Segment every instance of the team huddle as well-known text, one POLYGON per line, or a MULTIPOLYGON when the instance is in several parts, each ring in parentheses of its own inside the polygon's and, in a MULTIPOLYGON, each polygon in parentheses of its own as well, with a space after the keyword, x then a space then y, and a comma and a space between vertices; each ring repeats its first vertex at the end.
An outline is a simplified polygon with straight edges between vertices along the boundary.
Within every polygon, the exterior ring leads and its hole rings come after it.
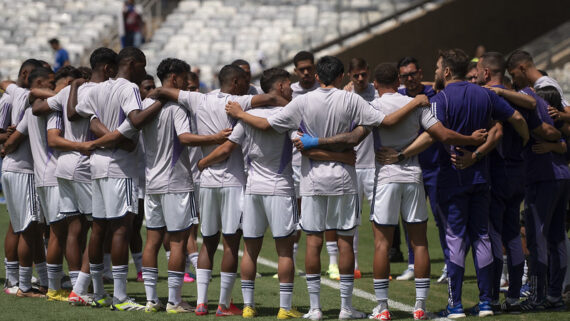
POLYGON ((372 70, 364 60, 356 57, 349 62, 350 83, 343 89, 344 65, 337 57, 324 56, 315 63, 312 53, 301 51, 293 59, 299 81, 292 84, 288 71, 275 67, 262 72, 259 88, 251 84, 248 62, 239 59, 219 70, 220 89, 206 94, 198 92, 199 83, 186 62, 171 57, 163 60, 155 72, 163 87, 154 88, 153 77, 146 74, 144 52, 130 46, 117 53, 107 48, 97 48, 90 57, 91 68, 62 67, 55 75, 46 63, 31 58, 22 64, 16 83, 4 80, 0 85, 5 92, 0 99, 0 141, 3 145, 2 184, 11 221, 5 240, 6 293, 124 311, 208 314, 208 290, 220 237, 223 243, 217 316, 256 317, 254 294, 257 261, 265 232, 270 227, 277 253, 280 306, 277 318, 322 319, 320 252, 325 244, 330 257, 328 276, 339 281, 341 304, 338 319, 391 319, 388 303, 390 272, 389 253, 400 218, 404 224, 409 250, 409 278, 415 280, 416 296, 413 318, 427 320, 426 302, 430 286, 430 258, 427 239, 427 197, 438 228, 445 266, 441 280, 448 283, 448 306, 439 314, 449 318, 466 317, 461 298, 467 251, 472 248, 480 301, 469 313, 483 317, 499 313, 566 309, 562 296, 567 264, 565 220, 570 178, 565 137, 570 136, 570 114, 558 83, 535 68, 530 54, 517 50, 506 59, 496 51, 483 54, 473 66, 476 84, 466 81, 471 59, 460 49, 439 51, 434 86, 421 82, 421 69, 416 59, 406 56, 398 64, 382 63, 372 70), (377 305, 370 314, 352 308, 354 279, 361 277, 358 261, 358 227, 361 223, 363 198, 369 202, 374 241, 373 280, 377 305), (292 306, 295 262, 301 230, 306 233, 305 274, 311 309, 303 314, 292 306), (130 249, 137 271, 137 280, 144 282, 147 305, 136 303, 126 292, 130 249), (161 302, 157 293, 159 251, 164 245, 168 262, 168 302, 161 302), (189 276, 189 266, 195 270, 197 297, 195 307, 182 299, 182 286, 189 276), (234 305, 231 296, 240 263, 243 309, 234 305), (63 258, 68 262, 71 292, 62 287, 63 258), (520 206, 523 200, 526 243, 522 247, 520 206), (500 303, 501 282, 508 278, 507 298, 500 303), (139 231, 144 218, 147 232, 144 250, 139 231), (32 286, 32 270, 35 265, 40 286, 32 286), (112 296, 103 288, 106 280, 114 282, 112 296), (241 238, 245 241, 242 261, 237 260, 241 238), (521 288, 529 287, 528 299, 521 301, 521 288), (44 248, 43 224, 49 225, 44 248), (198 228, 203 239, 200 249, 197 244, 198 228))

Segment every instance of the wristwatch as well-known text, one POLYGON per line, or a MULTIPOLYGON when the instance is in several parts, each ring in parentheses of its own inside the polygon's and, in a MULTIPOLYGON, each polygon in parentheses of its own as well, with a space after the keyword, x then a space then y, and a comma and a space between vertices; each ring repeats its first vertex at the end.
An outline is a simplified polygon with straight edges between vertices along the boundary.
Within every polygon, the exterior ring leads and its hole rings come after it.
POLYGON ((398 152, 397 157, 398 162, 400 162, 404 160, 405 160, 405 156, 404 156, 403 152, 398 152))
POLYGON ((474 152, 476 159, 477 162, 481 160, 483 156, 479 151, 474 151, 474 152))

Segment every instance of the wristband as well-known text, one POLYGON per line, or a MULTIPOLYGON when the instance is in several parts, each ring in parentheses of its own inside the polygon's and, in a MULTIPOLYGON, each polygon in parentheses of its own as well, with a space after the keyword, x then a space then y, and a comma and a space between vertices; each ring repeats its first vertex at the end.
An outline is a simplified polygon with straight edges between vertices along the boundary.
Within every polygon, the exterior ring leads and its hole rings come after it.
POLYGON ((317 137, 313 137, 305 133, 303 136, 300 136, 300 139, 303 145, 303 149, 306 150, 313 148, 318 146, 318 142, 319 138, 317 137))
POLYGON ((405 156, 404 156, 403 152, 399 152, 397 155, 397 159, 399 163, 400 162, 404 160, 405 160, 405 156))

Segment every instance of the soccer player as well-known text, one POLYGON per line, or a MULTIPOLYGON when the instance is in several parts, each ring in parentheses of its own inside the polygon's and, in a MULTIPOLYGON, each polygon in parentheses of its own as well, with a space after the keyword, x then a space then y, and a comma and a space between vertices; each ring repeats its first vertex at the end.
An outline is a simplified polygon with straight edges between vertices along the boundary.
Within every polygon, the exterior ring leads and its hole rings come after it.
POLYGON ((54 91, 59 92, 65 87, 69 85, 73 80, 78 78, 82 78, 82 75, 80 71, 74 67, 69 65, 59 69, 55 74, 55 87, 54 91))
MULTIPOLYGON (((461 294, 464 272, 465 256, 468 241, 473 250, 479 288, 478 316, 493 315, 490 303, 492 296, 493 259, 488 231, 489 219, 489 184, 487 161, 481 161, 464 170, 462 165, 452 166, 449 155, 455 151, 452 146, 438 144, 438 161, 440 168, 437 179, 438 204, 446 232, 446 239, 450 257, 447 264, 449 281, 449 293, 448 306, 441 314, 453 318, 465 316, 461 302, 461 294)), ((464 81, 469 58, 461 49, 440 51, 435 74, 436 88, 442 89, 431 101, 433 114, 449 129, 465 134, 480 128, 488 128, 490 119, 509 122, 521 137, 523 145, 528 141, 529 135, 525 120, 520 113, 514 110, 505 102, 500 100, 497 95, 488 90, 464 81)))
MULTIPOLYGON (((439 234, 443 252, 445 257, 447 257, 445 246, 444 235, 438 215, 436 215, 436 181, 437 165, 435 151, 435 145, 431 145, 428 149, 419 154, 418 158, 421 167, 424 186, 425 191, 430 202, 430 206, 440 233, 439 234)), ((419 94, 423 94, 430 98, 436 94, 432 86, 422 84, 423 74, 422 70, 417 60, 413 57, 404 57, 398 63, 400 81, 405 87, 398 90, 399 93, 410 97, 414 97, 419 94)), ((408 268, 395 280, 411 280, 414 276, 414 256, 409 239, 407 231, 405 231, 405 237, 408 248, 408 268)), ((399 225, 394 232, 394 243, 399 251, 400 231, 399 225)), ((447 275, 445 263, 442 274, 438 279, 438 283, 447 282, 447 275)))
POLYGON ((247 94, 250 95, 262 94, 263 90, 259 87, 252 84, 251 83, 251 69, 250 64, 246 60, 240 59, 236 59, 230 64, 236 66, 244 70, 246 73, 247 80, 250 85, 247 94))
MULTIPOLYGON (((128 297, 126 291, 126 282, 128 271, 128 251, 134 216, 138 210, 136 192, 138 177, 135 166, 130 163, 136 156, 136 150, 130 152, 123 150, 97 149, 92 155, 91 163, 93 202, 93 226, 89 243, 89 259, 94 293, 93 306, 110 306, 114 310, 128 311, 145 309, 143 305, 138 304, 128 297), (103 242, 107 228, 112 232, 112 240, 111 257, 113 265, 114 294, 112 299, 104 292, 102 275, 103 271, 103 242)), ((144 80, 146 59, 143 53, 138 48, 128 47, 121 50, 117 57, 118 65, 117 78, 96 85, 76 107, 77 113, 86 118, 91 118, 91 130, 100 137, 108 131, 115 131, 127 118, 133 127, 139 128, 155 117, 163 106, 159 101, 142 111, 139 89, 136 84, 144 80), (103 130, 95 128, 93 124, 99 122, 103 130)), ((137 146, 134 142, 133 149, 137 146)))
MULTIPOLYGON (((357 226, 359 211, 356 183, 356 174, 354 167, 343 165, 335 161, 309 161, 304 157, 302 163, 304 174, 301 181, 302 207, 305 215, 301 217, 301 226, 307 234, 307 246, 305 260, 307 285, 309 293, 311 310, 303 317, 313 320, 320 320, 322 316, 320 301, 320 253, 323 243, 323 234, 325 230, 336 230, 338 236, 341 304, 339 319, 366 318, 366 314, 352 308, 352 292, 354 281, 354 255, 352 246, 354 230, 357 226)), ((295 99, 284 108, 266 119, 241 112, 239 108, 228 108, 229 114, 240 119, 254 127, 266 130, 271 127, 279 132, 283 132, 301 127, 305 135, 310 135, 313 141, 319 141, 318 136, 328 137, 347 132, 355 125, 376 126, 383 124, 391 127, 423 102, 419 98, 392 115, 385 116, 382 112, 376 110, 358 95, 337 89, 343 80, 344 70, 342 62, 337 57, 325 56, 319 60, 316 66, 317 78, 321 85, 319 89, 295 99)))
MULTIPOLYGON (((364 140, 355 147, 356 153, 356 170, 357 178, 358 196, 361 201, 366 198, 369 204, 372 204, 374 181, 375 165, 374 161, 373 140, 372 135, 368 134, 364 140)), ((373 85, 369 80, 370 69, 366 61, 361 58, 354 58, 350 60, 348 70, 352 85, 352 92, 356 93, 369 102, 378 97, 378 94, 373 85)), ((354 235, 353 245, 355 261, 354 276, 358 279, 362 277, 358 264, 358 229, 356 229, 354 235)), ((337 242, 333 242, 335 247, 337 242)), ((329 245, 327 240, 327 249, 329 245)))
MULTIPOLYGON (((4 158, 2 166, 2 184, 7 201, 7 207, 10 217, 12 231, 17 235, 18 241, 13 240, 9 230, 8 235, 12 241, 6 243, 5 250, 12 257, 7 257, 8 263, 10 286, 15 286, 14 277, 18 277, 18 289, 15 294, 21 297, 44 297, 47 290, 47 270, 45 264, 45 257, 42 261, 43 250, 37 242, 40 232, 38 224, 40 220, 35 191, 33 169, 33 161, 30 148, 29 140, 25 137, 20 143, 15 145, 15 150, 4 158), (31 283, 32 271, 32 263, 36 263, 36 268, 41 281, 39 291, 32 289, 31 283), (15 263, 16 259, 19 263, 18 273, 15 273, 15 263), (12 246, 17 246, 17 254, 12 252, 12 246)), ((34 69, 42 67, 38 60, 27 60, 22 65, 19 72, 18 85, 8 82, 2 82, 0 86, 12 99, 12 106, 3 106, 3 124, 11 123, 12 126, 17 126, 23 117, 25 110, 29 105, 29 89, 30 83, 29 76, 34 69)), ((12 287, 10 293, 14 292, 12 287)))
MULTIPOLYGON (((242 214, 240 203, 243 197, 243 187, 245 183, 243 156, 240 149, 235 149, 227 161, 208 168, 202 172, 200 180, 200 193, 201 233, 203 237, 203 242, 198 259, 197 280, 197 300, 196 315, 207 315, 207 293, 213 266, 213 258, 218 246, 221 231, 223 237, 224 253, 221 266, 221 284, 219 304, 216 315, 221 316, 242 314, 242 311, 233 305, 230 300, 231 292, 235 281, 237 268, 237 253, 241 237, 240 222, 242 214)), ((286 104, 286 100, 279 96, 272 94, 237 96, 246 94, 249 87, 246 73, 241 68, 231 65, 226 65, 220 70, 219 77, 221 88, 219 92, 213 92, 205 95, 200 93, 183 91, 167 88, 158 88, 155 96, 164 97, 177 102, 190 111, 191 117, 196 117, 197 131, 200 136, 214 135, 222 131, 228 136, 231 127, 235 124, 235 120, 226 115, 225 106, 228 101, 237 101, 246 110, 252 107, 263 106, 281 106, 286 104)), ((205 157, 214 150, 215 146, 205 144, 202 148, 202 152, 205 157)))
POLYGON ((68 226, 66 248, 66 258, 73 289, 69 295, 68 301, 73 304, 80 305, 91 305, 91 299, 87 294, 88 287, 91 281, 89 266, 88 252, 85 247, 87 241, 86 236, 90 226, 92 211, 92 195, 90 157, 79 153, 76 146, 91 140, 91 133, 89 127, 89 120, 79 116, 75 109, 78 101, 82 101, 96 84, 115 76, 117 71, 116 62, 117 55, 113 50, 102 47, 93 51, 90 57, 91 75, 87 82, 83 79, 76 79, 67 87, 45 101, 37 101, 33 106, 33 113, 37 115, 50 112, 47 137, 49 145, 60 152, 55 173, 59 188, 59 213, 66 216, 68 226))
MULTIPOLYGON (((4 286, 4 293, 15 295, 18 291, 19 273, 18 244, 20 235, 15 233, 13 227, 11 218, 5 237, 4 244, 6 279, 4 286)), ((25 104, 16 102, 16 110, 13 109, 13 96, 6 91, 0 99, 0 143, 4 143, 14 131, 16 126, 21 119, 20 114, 24 112, 25 104)), ((2 173, 9 172, 13 172, 18 174, 8 174, 8 176, 20 176, 26 182, 33 170, 30 151, 29 147, 18 147, 23 150, 5 157, 2 166, 2 173), (24 153, 25 149, 29 153, 24 153), (7 167, 12 162, 12 166, 7 167)), ((32 207, 29 207, 28 213, 21 213, 22 210, 26 210, 26 200, 30 191, 26 185, 19 185, 15 182, 9 185, 13 188, 18 188, 12 195, 8 195, 4 180, 2 179, 3 190, 7 201, 7 210, 11 216, 28 215, 32 217, 32 207)), ((15 88, 29 88, 28 81, 28 77, 31 71, 41 65, 39 61, 34 59, 28 59, 21 64, 15 88)))
MULTIPOLYGON (((489 216, 491 222, 489 232, 494 258, 493 299, 491 304, 496 312, 500 306, 499 300, 501 277, 503 266, 503 245, 506 250, 506 262, 509 273, 509 288, 503 308, 506 312, 520 312, 520 291, 524 265, 524 257, 520 235, 520 205, 524 197, 525 173, 525 164, 522 156, 523 148, 521 140, 510 124, 504 123, 502 131, 502 140, 499 146, 491 152, 489 158, 490 170, 491 204, 489 216)), ((534 116, 526 119, 530 130, 543 139, 556 142, 560 137, 560 133, 555 129, 543 123, 538 117, 534 110, 536 106, 536 100, 529 95, 509 90, 502 85, 505 71, 505 61, 502 54, 495 52, 486 52, 479 59, 477 64, 478 76, 477 80, 480 85, 490 86, 494 92, 508 100, 515 109, 527 108, 533 111, 524 113, 534 116), (542 128, 547 128, 551 133, 546 133, 542 128)))
POLYGON ((470 61, 468 66, 467 68, 467 72, 465 77, 466 81, 468 81, 475 84, 477 83, 477 61, 470 61))
MULTIPOLYGON (((567 151, 566 142, 550 143, 541 141, 533 137, 531 144, 525 150, 525 156, 527 160, 525 198, 525 227, 527 238, 527 245, 530 252, 529 277, 531 281, 531 293, 528 300, 521 304, 521 309, 538 311, 546 309, 565 309, 564 303, 562 299, 562 285, 567 267, 565 260, 567 254, 564 242, 566 237, 564 224, 565 211, 568 200, 568 182, 570 174, 564 155, 567 151)), ((522 51, 515 51, 507 60, 507 70, 512 77, 515 87, 522 88, 524 92, 535 97, 537 101, 537 110, 542 121, 554 125, 553 121, 547 114, 547 104, 526 86, 535 85, 539 77, 534 71, 536 69, 529 54, 522 51)), ((563 104, 562 95, 559 102, 563 104)))
MULTIPOLYGON (((291 163, 291 152, 292 144, 290 138, 296 136, 296 131, 291 131, 287 134, 280 134, 273 131, 265 132, 240 122, 234 128, 227 141, 197 163, 200 169, 211 166, 228 158, 235 148, 241 148, 250 163, 246 186, 242 222, 244 242, 244 255, 241 262, 241 284, 244 301, 243 318, 251 318, 257 315, 254 303, 254 286, 256 275, 257 258, 261 249, 265 230, 270 227, 273 235, 278 256, 278 270, 280 290, 280 309, 276 318, 283 319, 302 317, 301 313, 291 307, 294 280, 293 247, 298 218, 296 198, 294 192, 291 163)), ((274 68, 263 71, 261 85, 264 92, 279 95, 290 102, 292 94, 288 72, 282 69, 274 68)), ((279 111, 279 107, 268 106, 264 108, 256 108, 247 112, 253 115, 267 117, 279 111)))

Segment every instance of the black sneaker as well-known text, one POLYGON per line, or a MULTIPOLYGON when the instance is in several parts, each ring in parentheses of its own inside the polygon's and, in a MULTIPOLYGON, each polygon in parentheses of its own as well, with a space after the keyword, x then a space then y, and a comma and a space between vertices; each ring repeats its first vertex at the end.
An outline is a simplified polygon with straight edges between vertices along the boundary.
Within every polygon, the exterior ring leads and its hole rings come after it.
POLYGON ((520 307, 522 312, 540 312, 546 310, 545 306, 544 301, 538 302, 532 302, 532 300, 528 299, 522 302, 521 301, 520 307))
POLYGON ((505 300, 501 305, 501 310, 506 313, 515 314, 520 314, 522 311, 521 306, 521 302, 519 301, 513 304, 509 303, 508 300, 505 300))
POLYGON ((404 262, 404 259, 403 254, 399 249, 391 248, 389 250, 389 261, 392 262, 404 262))
POLYGON ((555 302, 551 302, 550 300, 546 299, 544 301, 544 306, 546 310, 555 311, 564 311, 566 310, 566 306, 564 302, 560 296, 555 302))

